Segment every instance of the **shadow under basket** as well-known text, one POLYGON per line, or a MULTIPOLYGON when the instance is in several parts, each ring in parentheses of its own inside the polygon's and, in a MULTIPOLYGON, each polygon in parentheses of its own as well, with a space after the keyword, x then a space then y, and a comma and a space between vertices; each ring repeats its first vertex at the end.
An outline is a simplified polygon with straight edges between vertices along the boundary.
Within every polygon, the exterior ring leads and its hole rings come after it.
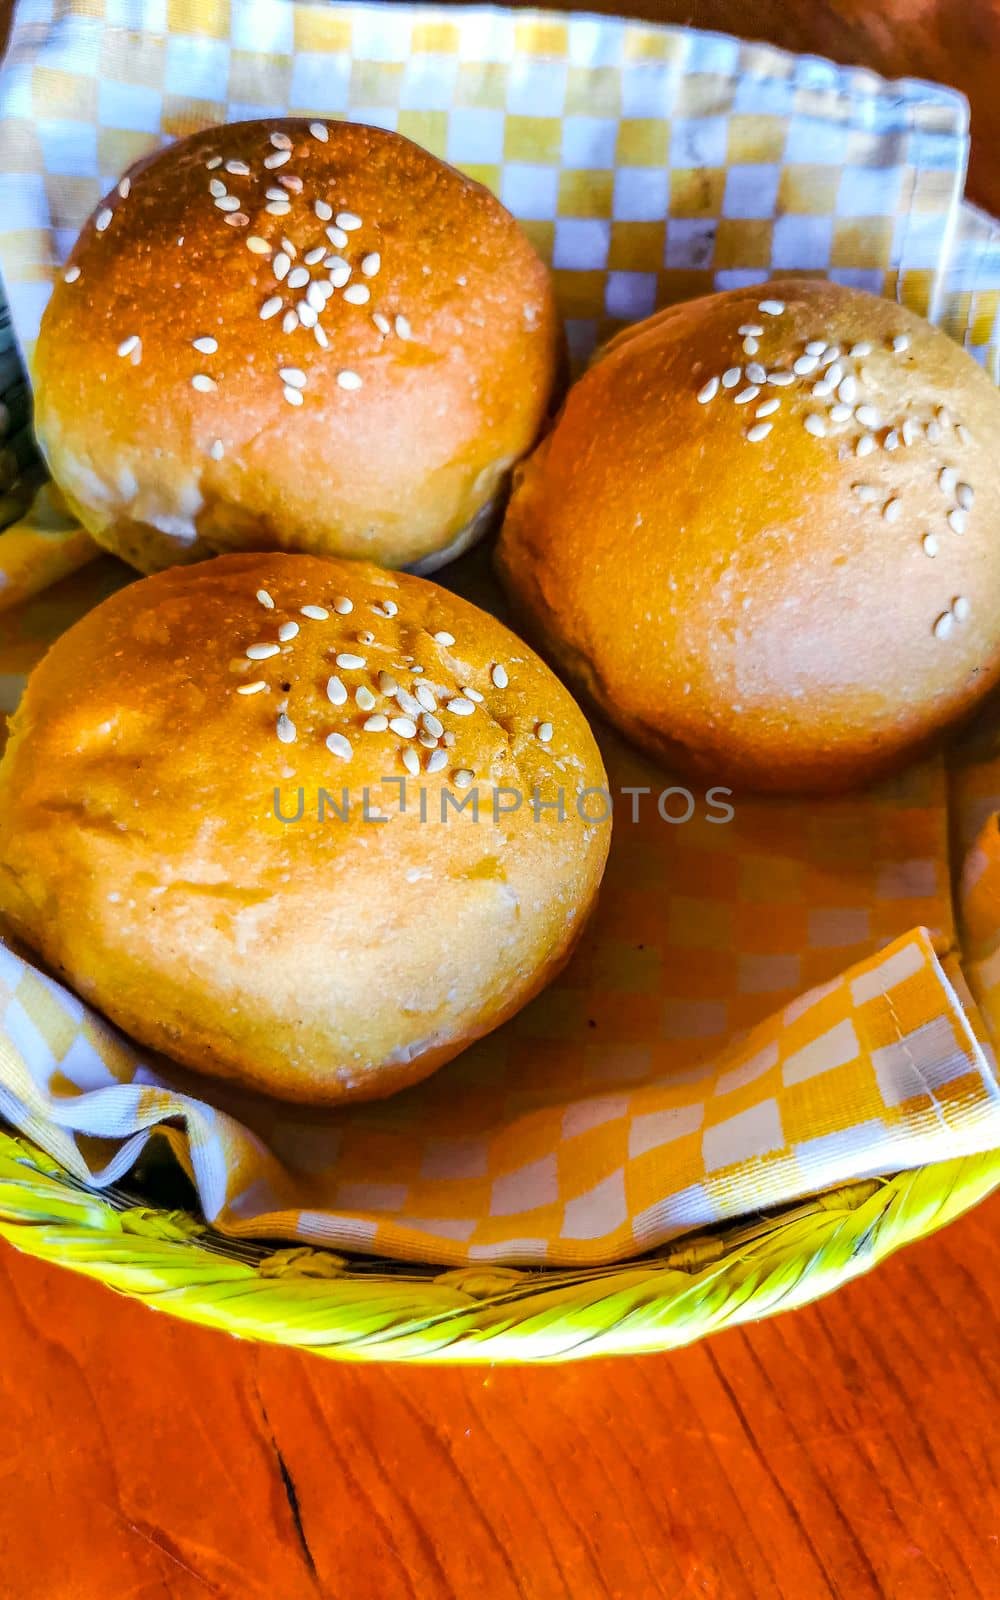
POLYGON ((227 1239, 186 1210, 152 1207, 132 1192, 86 1188, 25 1139, 0 1130, 0 1235, 23 1252, 85 1274, 150 1307, 231 1334, 351 1361, 530 1362, 649 1352, 679 1347, 718 1330, 807 1304, 868 1271, 896 1249, 929 1234, 973 1207, 1000 1185, 1000 1150, 940 1163, 887 1177, 850 1184, 752 1219, 695 1233, 651 1254, 614 1266, 568 1270, 483 1266, 444 1270, 294 1246, 277 1248, 227 1239))

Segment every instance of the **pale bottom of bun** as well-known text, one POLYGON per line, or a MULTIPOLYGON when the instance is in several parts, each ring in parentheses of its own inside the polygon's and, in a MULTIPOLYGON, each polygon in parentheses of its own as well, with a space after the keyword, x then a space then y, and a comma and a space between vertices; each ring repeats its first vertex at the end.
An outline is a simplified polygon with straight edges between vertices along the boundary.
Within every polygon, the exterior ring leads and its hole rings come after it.
POLYGON ((509 484, 505 485, 487 500, 448 545, 422 558, 404 569, 418 576, 426 577, 455 560, 481 541, 497 524, 507 499, 509 484))

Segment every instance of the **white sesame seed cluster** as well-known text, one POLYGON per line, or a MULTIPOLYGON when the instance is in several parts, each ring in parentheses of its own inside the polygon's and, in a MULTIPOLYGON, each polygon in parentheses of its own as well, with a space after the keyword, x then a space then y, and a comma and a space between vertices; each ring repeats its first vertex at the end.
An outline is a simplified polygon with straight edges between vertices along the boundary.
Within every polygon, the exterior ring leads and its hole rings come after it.
MULTIPOLYGON (((946 536, 964 536, 975 496, 972 485, 960 479, 959 469, 943 457, 956 455, 971 442, 967 428, 940 405, 925 415, 888 416, 876 401, 877 383, 865 362, 876 347, 866 339, 845 348, 821 335, 806 339, 799 354, 770 362, 767 357, 768 328, 779 330, 787 306, 778 299, 764 299, 756 306, 763 320, 741 323, 737 330, 746 360, 704 380, 697 392, 698 403, 708 406, 719 398, 748 409, 744 438, 753 445, 769 437, 782 409, 814 439, 836 441, 839 461, 871 459, 870 473, 880 450, 889 453, 925 442, 935 453, 930 466, 943 497, 940 526, 920 532, 921 549, 930 560, 938 556, 946 536)), ((861 505, 871 507, 889 525, 902 521, 906 510, 902 498, 870 481, 856 481, 851 488, 861 505)), ((958 594, 934 619, 931 630, 935 638, 944 640, 971 615, 969 598, 958 594)), ((900 331, 883 346, 888 356, 905 356, 910 347, 909 334, 900 331)))
MULTIPOLYGON (((446 629, 423 635, 427 665, 362 624, 370 619, 377 630, 379 620, 405 619, 394 599, 358 602, 346 595, 298 606, 296 616, 277 623, 277 604, 268 590, 259 588, 254 597, 276 627, 246 646, 244 655, 251 662, 273 661, 277 682, 261 677, 237 685, 236 694, 248 697, 277 694, 274 704, 274 732, 279 743, 297 744, 301 733, 290 712, 287 686, 294 663, 294 644, 303 627, 327 627, 322 644, 331 669, 324 691, 330 710, 322 736, 327 750, 339 761, 349 762, 364 741, 375 735, 388 735, 389 753, 411 777, 446 773, 457 789, 469 788, 477 779, 475 766, 462 761, 462 731, 477 714, 491 714, 493 693, 510 687, 509 667, 499 660, 490 664, 482 688, 457 678, 446 658, 458 641, 446 629), (452 687, 438 679, 452 677, 452 687)), ((543 745, 550 745, 555 733, 551 721, 536 720, 532 734, 543 745)))
MULTIPOLYGON (((279 316, 285 336, 310 336, 322 352, 331 351, 331 339, 323 317, 335 295, 367 317, 382 342, 393 337, 406 342, 414 337, 410 319, 391 303, 379 307, 376 302, 382 259, 380 249, 364 241, 366 225, 364 218, 324 195, 308 193, 303 178, 292 170, 297 148, 288 132, 270 130, 255 165, 214 151, 205 159, 207 203, 218 211, 221 223, 249 231, 241 237, 255 284, 266 267, 268 275, 261 288, 259 315, 264 322, 279 316)), ((308 386, 308 373, 301 365, 281 364, 272 375, 289 406, 302 407, 308 386)), ((223 379, 207 362, 193 365, 189 383, 196 392, 207 395, 217 391, 223 379)), ((142 360, 142 335, 129 331, 117 345, 117 355, 137 366, 142 360)), ((338 387, 349 394, 363 388, 363 376, 351 367, 340 367, 335 374, 338 387)), ((193 351, 208 358, 220 352, 217 338, 200 332, 190 341, 193 351)), ((101 208, 94 221, 100 234, 110 229, 119 208, 117 201, 101 208)), ((310 122, 305 138, 327 144, 330 135, 325 122, 310 122)), ((118 201, 128 200, 132 181, 125 177, 117 187, 118 201)), ((80 279, 80 266, 72 265, 62 276, 69 285, 80 279)), ((217 461, 225 455, 224 442, 216 439, 208 452, 217 461)))

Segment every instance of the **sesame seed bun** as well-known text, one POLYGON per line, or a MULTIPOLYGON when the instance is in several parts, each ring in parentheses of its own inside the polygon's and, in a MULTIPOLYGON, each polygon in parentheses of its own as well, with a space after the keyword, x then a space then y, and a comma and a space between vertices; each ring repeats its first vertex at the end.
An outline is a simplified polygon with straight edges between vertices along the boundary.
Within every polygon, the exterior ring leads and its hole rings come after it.
POLYGON ((494 618, 432 583, 370 566, 276 553, 227 556, 198 567, 176 567, 117 592, 61 637, 31 675, 0 769, 0 915, 60 976, 140 1042, 193 1067, 293 1100, 332 1101, 380 1097, 425 1076, 524 1005, 562 966, 592 905, 604 867, 611 824, 587 822, 605 809, 595 796, 577 806, 577 791, 607 785, 590 727, 568 693, 533 652, 494 618), (531 807, 534 790, 542 807, 564 790, 564 813, 531 807))
POLYGON ((54 478, 96 541, 146 572, 228 550, 277 548, 433 569, 482 531, 516 461, 533 446, 549 407, 562 347, 548 273, 512 217, 488 191, 397 134, 351 123, 269 119, 207 129, 137 163, 87 222, 45 310, 34 363, 36 429, 54 478))
POLYGON ((863 783, 894 767, 970 708, 1000 675, 1000 398, 984 372, 951 339, 899 305, 831 284, 802 278, 724 293, 671 308, 614 338, 570 394, 556 427, 519 474, 497 552, 499 571, 518 607, 556 662, 636 742, 681 771, 763 790, 824 791, 863 783))

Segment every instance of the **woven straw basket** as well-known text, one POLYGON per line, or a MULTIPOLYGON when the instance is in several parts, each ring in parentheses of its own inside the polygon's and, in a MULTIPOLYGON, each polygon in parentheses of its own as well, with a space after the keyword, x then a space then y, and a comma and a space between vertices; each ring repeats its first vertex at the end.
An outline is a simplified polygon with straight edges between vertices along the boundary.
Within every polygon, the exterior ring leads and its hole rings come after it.
MULTIPOLYGON (((176 1172, 159 1170, 154 1154, 135 1189, 89 1190, 25 1138, 12 1135, 0 1121, 0 1236, 27 1254, 79 1271, 156 1309, 234 1334, 343 1359, 471 1362, 555 1360, 676 1348, 722 1328, 806 1304, 867 1271, 895 1250, 958 1217, 1000 1186, 1000 1150, 936 1164, 886 1178, 857 1182, 749 1219, 701 1231, 636 1260, 613 1266, 572 1269, 414 1266, 383 1259, 351 1258, 320 1249, 234 1242, 183 1209, 148 1204, 150 1195, 177 1186, 176 1172)), ((29 453, 24 434, 17 441, 19 458, 29 453)), ((24 388, 18 383, 17 411, 23 411, 24 388)), ((0 324, 6 309, 0 289, 0 324)))

